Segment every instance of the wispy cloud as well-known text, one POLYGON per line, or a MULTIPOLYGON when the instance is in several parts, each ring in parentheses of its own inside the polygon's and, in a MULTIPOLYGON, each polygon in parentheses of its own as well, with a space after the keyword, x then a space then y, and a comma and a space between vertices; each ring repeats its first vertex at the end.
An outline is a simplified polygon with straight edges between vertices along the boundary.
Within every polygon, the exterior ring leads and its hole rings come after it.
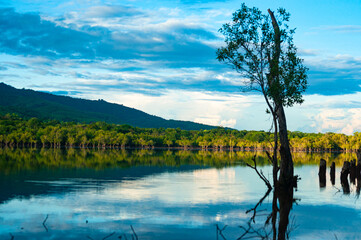
POLYGON ((227 2, 230 0, 181 0, 179 1, 185 4, 192 4, 207 3, 222 2, 227 2))
POLYGON ((145 14, 145 13, 135 8, 126 6, 118 5, 108 5, 104 6, 95 6, 91 7, 86 11, 85 16, 85 17, 94 18, 123 18, 140 16, 145 14))
MULTIPOLYGON (((0 9, 0 49, 6 53, 27 56, 43 56, 55 59, 59 58, 82 59, 100 59, 104 58, 117 59, 143 59, 151 61, 162 61, 167 67, 183 67, 199 65, 205 66, 214 64, 215 52, 215 48, 207 44, 202 40, 217 40, 215 34, 203 28, 193 24, 182 23, 181 21, 172 20, 150 25, 148 30, 130 29, 110 29, 105 27, 84 25, 73 28, 73 25, 60 25, 54 22, 42 19, 40 16, 32 13, 21 14, 16 12, 12 9, 0 9)), ((126 8, 123 11, 129 10, 133 15, 134 10, 126 8)))
POLYGON ((330 31, 338 33, 361 33, 361 25, 336 25, 334 26, 323 26, 312 28, 315 30, 323 30, 330 31))
POLYGON ((361 59, 353 57, 346 55, 336 55, 336 56, 325 58, 307 58, 305 62, 309 69, 309 88, 307 91, 308 94, 337 95, 347 94, 359 92, 361 91, 361 59))
POLYGON ((315 56, 319 55, 319 51, 314 49, 298 49, 298 51, 297 51, 299 55, 300 56, 304 57, 305 56, 315 56))

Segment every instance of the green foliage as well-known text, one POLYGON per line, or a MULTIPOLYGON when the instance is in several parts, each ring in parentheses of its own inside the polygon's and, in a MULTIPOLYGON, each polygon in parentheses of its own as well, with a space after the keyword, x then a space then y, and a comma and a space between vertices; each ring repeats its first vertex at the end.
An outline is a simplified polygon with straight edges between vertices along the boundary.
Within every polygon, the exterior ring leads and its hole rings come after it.
POLYGON ((230 65, 243 76, 245 90, 253 90, 260 91, 276 105, 291 106, 295 104, 303 102, 302 94, 307 88, 307 69, 303 64, 303 60, 297 57, 297 49, 293 42, 294 29, 290 29, 287 24, 290 14, 283 9, 279 9, 275 17, 279 26, 278 36, 273 28, 271 17, 269 14, 264 14, 257 8, 249 8, 243 3, 240 9, 233 14, 232 22, 226 24, 219 30, 225 37, 226 46, 218 49, 217 54, 217 59, 230 65), (277 43, 281 43, 281 48, 279 48, 277 43))

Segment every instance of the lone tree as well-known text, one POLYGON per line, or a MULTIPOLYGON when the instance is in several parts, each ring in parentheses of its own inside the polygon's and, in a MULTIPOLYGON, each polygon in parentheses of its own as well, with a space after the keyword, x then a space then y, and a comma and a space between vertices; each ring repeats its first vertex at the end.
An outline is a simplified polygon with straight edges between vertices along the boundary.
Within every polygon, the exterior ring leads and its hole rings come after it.
POLYGON ((284 111, 284 107, 291 107, 296 103, 301 104, 303 101, 302 94, 307 88, 307 69, 303 64, 303 60, 297 56, 297 49, 293 42, 293 35, 296 29, 290 29, 287 23, 291 15, 281 8, 275 13, 268 9, 268 14, 264 14, 257 8, 249 8, 243 3, 241 8, 235 12, 231 23, 224 24, 220 31, 225 37, 226 46, 218 49, 217 54, 217 59, 230 65, 241 75, 245 90, 253 90, 258 91, 263 95, 268 107, 267 112, 271 113, 273 118, 274 136, 274 141, 273 156, 270 157, 273 163, 273 180, 275 187, 276 184, 290 186, 293 180, 293 163, 288 140, 286 119, 284 111), (279 168, 277 160, 278 138, 280 143, 280 153, 281 159, 279 168), (279 180, 277 180, 277 175, 280 168, 279 180))

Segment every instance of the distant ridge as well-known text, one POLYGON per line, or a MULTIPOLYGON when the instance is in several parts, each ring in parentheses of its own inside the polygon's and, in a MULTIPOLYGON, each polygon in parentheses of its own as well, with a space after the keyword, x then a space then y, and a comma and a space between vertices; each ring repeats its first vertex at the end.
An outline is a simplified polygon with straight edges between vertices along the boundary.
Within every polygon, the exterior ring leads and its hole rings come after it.
POLYGON ((186 121, 172 120, 168 120, 155 116, 151 115, 139 110, 121 105, 107 102, 103 100, 88 100, 64 96, 60 96, 32 90, 24 89, 17 89, 4 83, 0 83, 0 114, 15 113, 22 117, 27 118, 35 117, 43 120, 48 119, 53 119, 61 121, 71 121, 85 123, 100 121, 117 124, 128 124, 132 126, 146 128, 178 128, 186 130, 198 130, 202 129, 207 130, 212 129, 217 127, 186 121))

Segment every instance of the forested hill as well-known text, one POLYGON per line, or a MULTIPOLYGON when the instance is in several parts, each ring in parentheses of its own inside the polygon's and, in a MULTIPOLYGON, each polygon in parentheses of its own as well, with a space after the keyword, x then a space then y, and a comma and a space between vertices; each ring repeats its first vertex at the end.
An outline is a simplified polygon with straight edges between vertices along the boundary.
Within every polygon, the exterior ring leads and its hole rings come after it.
POLYGON ((69 122, 71 121, 85 123, 100 121, 117 124, 127 124, 138 127, 147 128, 178 128, 188 130, 212 129, 217 127, 187 121, 169 120, 148 114, 139 110, 127 107, 122 105, 110 103, 103 100, 88 100, 75 98, 64 96, 60 96, 47 93, 24 89, 18 89, 0 82, 0 114, 15 113, 24 118, 30 118, 35 117, 43 120, 52 119, 69 122))

